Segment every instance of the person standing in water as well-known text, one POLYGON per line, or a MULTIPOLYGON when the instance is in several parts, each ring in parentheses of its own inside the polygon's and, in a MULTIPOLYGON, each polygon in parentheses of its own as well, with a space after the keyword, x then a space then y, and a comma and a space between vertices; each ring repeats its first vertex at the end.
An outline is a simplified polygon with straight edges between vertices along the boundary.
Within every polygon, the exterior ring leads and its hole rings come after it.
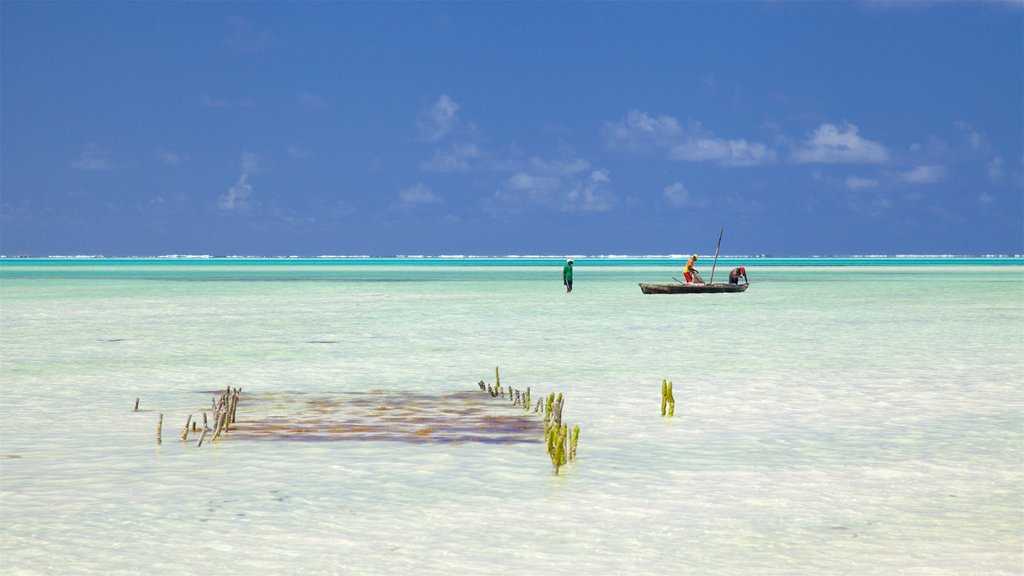
POLYGON ((729 274, 729 284, 736 285, 738 284, 740 277, 742 277, 745 284, 750 284, 746 274, 745 267, 737 267, 731 270, 729 274))
POLYGON ((573 277, 573 259, 569 258, 563 268, 562 274, 563 278, 563 284, 565 285, 567 293, 572 291, 573 277))
POLYGON ((683 270, 683 275, 686 283, 705 283, 699 275, 698 271, 694 268, 695 264, 699 257, 697 254, 693 254, 686 263, 683 270))

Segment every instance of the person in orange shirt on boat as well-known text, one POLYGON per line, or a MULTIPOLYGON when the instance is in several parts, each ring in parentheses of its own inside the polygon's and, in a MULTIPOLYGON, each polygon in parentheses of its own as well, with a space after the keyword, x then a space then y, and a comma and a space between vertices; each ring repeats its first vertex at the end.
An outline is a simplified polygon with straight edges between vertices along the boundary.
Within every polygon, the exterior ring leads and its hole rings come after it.
POLYGON ((737 285, 741 276, 746 284, 750 284, 746 274, 745 268, 743 266, 732 269, 729 274, 729 284, 737 285))
POLYGON ((698 272, 694 267, 696 262, 699 258, 697 254, 693 254, 684 266, 683 275, 687 283, 699 283, 703 285, 704 281, 700 276, 698 272))

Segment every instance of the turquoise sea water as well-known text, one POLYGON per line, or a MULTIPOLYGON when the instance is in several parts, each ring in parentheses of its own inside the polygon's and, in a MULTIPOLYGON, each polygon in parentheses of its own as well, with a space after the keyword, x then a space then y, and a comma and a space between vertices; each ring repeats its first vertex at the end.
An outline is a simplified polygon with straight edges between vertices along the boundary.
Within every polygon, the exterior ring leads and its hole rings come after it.
POLYGON ((744 263, 753 284, 745 294, 647 296, 636 285, 680 277, 679 259, 579 259, 573 294, 563 292, 560 261, 548 259, 0 260, 0 573, 9 574, 305 573, 310 574, 1023 574, 1024 558, 1024 264, 1020 259, 720 259, 715 278, 744 263), (565 420, 582 428, 577 459, 555 475, 541 443, 512 441, 499 423, 518 417, 539 427, 539 418, 479 392, 477 380, 492 382, 498 365, 504 386, 565 394, 565 420), (209 412, 212 398, 227 386, 242 388, 237 430, 201 447, 179 438, 186 416, 209 412), (660 416, 661 379, 674 381, 676 417, 660 416), (491 418, 471 434, 442 434, 467 427, 471 408, 491 418), (159 414, 164 416, 162 445, 154 440, 159 414))

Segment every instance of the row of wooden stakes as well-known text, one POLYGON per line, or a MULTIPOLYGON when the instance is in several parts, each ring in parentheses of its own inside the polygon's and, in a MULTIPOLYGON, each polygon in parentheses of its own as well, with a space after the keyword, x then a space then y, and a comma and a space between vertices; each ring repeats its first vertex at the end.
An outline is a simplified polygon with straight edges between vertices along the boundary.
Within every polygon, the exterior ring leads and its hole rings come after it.
MULTIPOLYGON (((575 459, 580 429, 578 425, 574 425, 570 436, 568 425, 562 422, 562 412, 565 401, 561 393, 556 396, 553 391, 546 399, 538 399, 533 408, 533 413, 539 413, 542 407, 544 408, 544 428, 545 432, 544 441, 556 474, 558 474, 560 467, 575 459)), ((524 392, 509 387, 507 397, 514 407, 521 407, 529 413, 531 406, 531 391, 529 387, 524 392)), ((495 398, 506 398, 506 391, 501 385, 499 367, 495 367, 495 382, 493 386, 482 380, 478 382, 479 388, 495 398)))
MULTIPOLYGON (((208 434, 212 433, 211 441, 217 440, 222 433, 229 431, 231 424, 235 423, 237 407, 240 398, 241 388, 234 388, 229 387, 218 397, 211 400, 211 410, 214 415, 214 426, 210 428, 206 411, 202 412, 202 430, 195 446, 201 447, 208 434)), ((197 421, 192 421, 192 415, 189 414, 181 434, 181 442, 187 442, 190 432, 194 434, 199 432, 197 421)), ((162 437, 163 413, 159 415, 156 434, 157 444, 162 444, 162 437)), ((135 400, 135 411, 138 411, 139 399, 135 400)))

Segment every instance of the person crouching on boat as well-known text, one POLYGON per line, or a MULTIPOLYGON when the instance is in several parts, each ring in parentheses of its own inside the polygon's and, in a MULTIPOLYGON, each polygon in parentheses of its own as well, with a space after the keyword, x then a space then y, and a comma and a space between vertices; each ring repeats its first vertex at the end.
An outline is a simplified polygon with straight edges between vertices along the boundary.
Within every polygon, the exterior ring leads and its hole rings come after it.
POLYGON ((729 284, 737 285, 741 276, 746 284, 750 284, 746 274, 745 267, 741 267, 737 267, 731 270, 729 274, 729 284))
POLYGON ((684 266, 683 275, 686 283, 699 283, 703 285, 704 281, 700 276, 697 270, 694 268, 695 264, 699 257, 697 254, 693 254, 684 266))

